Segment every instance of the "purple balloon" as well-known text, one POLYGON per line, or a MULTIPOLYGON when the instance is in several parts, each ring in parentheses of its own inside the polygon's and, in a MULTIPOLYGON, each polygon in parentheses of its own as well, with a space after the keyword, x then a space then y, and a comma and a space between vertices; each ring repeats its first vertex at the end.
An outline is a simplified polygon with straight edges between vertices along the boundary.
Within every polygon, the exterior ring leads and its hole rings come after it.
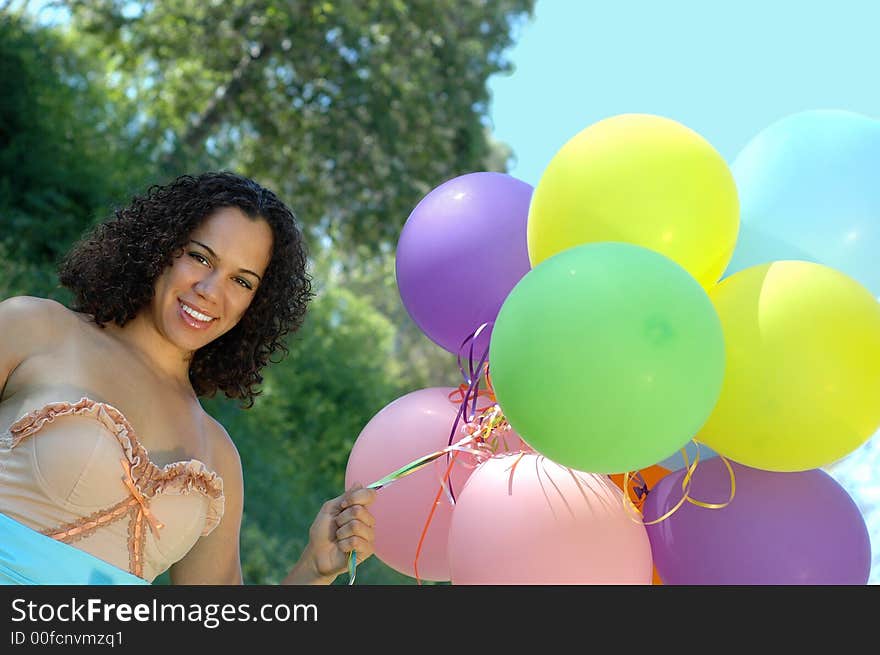
MULTIPOLYGON (((872 565, 870 539, 865 522, 857 506, 842 486, 821 469, 787 473, 757 469, 730 462, 735 476, 735 496, 728 506, 720 509, 702 508, 686 502, 669 517, 647 528, 656 568, 664 583, 682 585, 866 585, 872 565)), ((698 463, 688 496, 704 503, 725 503, 730 497, 730 475, 721 457, 698 463)), ((683 495, 681 483, 686 471, 682 470, 667 475, 649 493, 643 508, 645 523, 653 521, 671 509, 683 495)))
MULTIPOLYGON (((527 218, 533 187, 522 181, 503 173, 475 172, 451 179, 432 190, 419 202, 406 221, 397 246, 396 257, 397 282, 404 306, 414 321, 429 338, 451 353, 458 354, 461 344, 484 323, 493 323, 503 302, 513 287, 530 269, 527 245, 527 218)), ((491 325, 473 342, 475 359, 479 359, 490 342, 491 325)), ((466 357, 470 347, 460 353, 466 357)))

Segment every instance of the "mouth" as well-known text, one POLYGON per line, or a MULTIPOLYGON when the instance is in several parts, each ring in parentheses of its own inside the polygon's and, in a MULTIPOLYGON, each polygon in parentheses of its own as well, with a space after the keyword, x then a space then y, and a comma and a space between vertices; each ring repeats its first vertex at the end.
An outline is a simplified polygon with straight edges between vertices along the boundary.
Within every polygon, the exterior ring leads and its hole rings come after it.
POLYGON ((196 329, 204 329, 208 327, 218 318, 207 314, 179 300, 179 314, 183 321, 189 326, 196 329))

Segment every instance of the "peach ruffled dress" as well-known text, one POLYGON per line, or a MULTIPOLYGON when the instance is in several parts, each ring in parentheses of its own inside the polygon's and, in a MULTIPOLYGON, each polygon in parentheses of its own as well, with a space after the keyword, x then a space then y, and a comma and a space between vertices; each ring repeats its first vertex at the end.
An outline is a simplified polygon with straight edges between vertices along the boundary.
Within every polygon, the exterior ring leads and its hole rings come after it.
POLYGON ((77 402, 55 402, 27 414, 0 433, 0 513, 40 533, 81 550, 149 582, 183 557, 201 536, 211 533, 223 515, 224 500, 222 479, 198 460, 180 461, 160 467, 153 463, 123 414, 110 405, 84 398, 77 402))

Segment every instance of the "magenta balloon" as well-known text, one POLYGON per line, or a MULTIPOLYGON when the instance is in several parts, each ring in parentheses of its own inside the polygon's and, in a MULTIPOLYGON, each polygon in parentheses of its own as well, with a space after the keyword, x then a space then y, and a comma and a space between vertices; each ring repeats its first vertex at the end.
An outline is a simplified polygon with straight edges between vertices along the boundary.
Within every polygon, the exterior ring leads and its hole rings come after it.
MULTIPOLYGON (((665 584, 696 585, 829 585, 864 585, 868 581, 871 564, 871 548, 866 524, 857 506, 842 486, 821 469, 798 472, 774 472, 752 468, 731 462, 735 479, 735 496, 728 506, 720 509, 702 508, 686 502, 669 517, 647 528, 656 568, 665 584)), ((717 457, 697 464, 689 494, 693 499, 707 503, 724 503, 730 496, 730 475, 721 458, 717 457)), ((645 522, 649 524, 672 508, 683 495, 681 484, 686 471, 680 470, 667 475, 649 493, 643 509, 645 522)))
MULTIPOLYGON (((417 205, 406 221, 397 246, 396 257, 397 282, 402 301, 411 318, 429 338, 451 353, 457 354, 463 341, 482 324, 494 321, 507 294, 530 269, 526 231, 529 205, 533 189, 529 184, 505 174, 490 172, 476 172, 454 178, 433 189, 417 205)), ((474 357, 478 359, 488 345, 491 328, 483 331, 474 344, 474 357)))

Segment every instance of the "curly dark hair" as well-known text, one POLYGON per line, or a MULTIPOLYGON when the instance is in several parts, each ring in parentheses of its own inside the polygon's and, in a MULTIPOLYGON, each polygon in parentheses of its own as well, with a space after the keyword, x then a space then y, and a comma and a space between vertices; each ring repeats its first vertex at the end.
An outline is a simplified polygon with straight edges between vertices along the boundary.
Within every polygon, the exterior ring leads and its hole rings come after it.
POLYGON ((154 185, 124 208, 115 211, 115 216, 98 225, 70 250, 60 265, 59 276, 61 283, 75 294, 75 310, 90 314, 100 327, 111 321, 122 327, 152 301, 155 281, 187 243, 192 232, 213 212, 223 207, 236 207, 253 219, 264 218, 270 225, 274 236, 271 260, 249 308, 235 327, 195 352, 189 370, 190 381, 198 396, 214 396, 220 389, 227 397, 243 399, 248 408, 260 392, 255 388, 262 381, 261 370, 278 350, 282 359, 289 352, 283 338, 300 327, 313 294, 308 273, 306 247, 292 211, 272 192, 247 178, 230 172, 223 171, 181 176, 166 185, 154 185))

